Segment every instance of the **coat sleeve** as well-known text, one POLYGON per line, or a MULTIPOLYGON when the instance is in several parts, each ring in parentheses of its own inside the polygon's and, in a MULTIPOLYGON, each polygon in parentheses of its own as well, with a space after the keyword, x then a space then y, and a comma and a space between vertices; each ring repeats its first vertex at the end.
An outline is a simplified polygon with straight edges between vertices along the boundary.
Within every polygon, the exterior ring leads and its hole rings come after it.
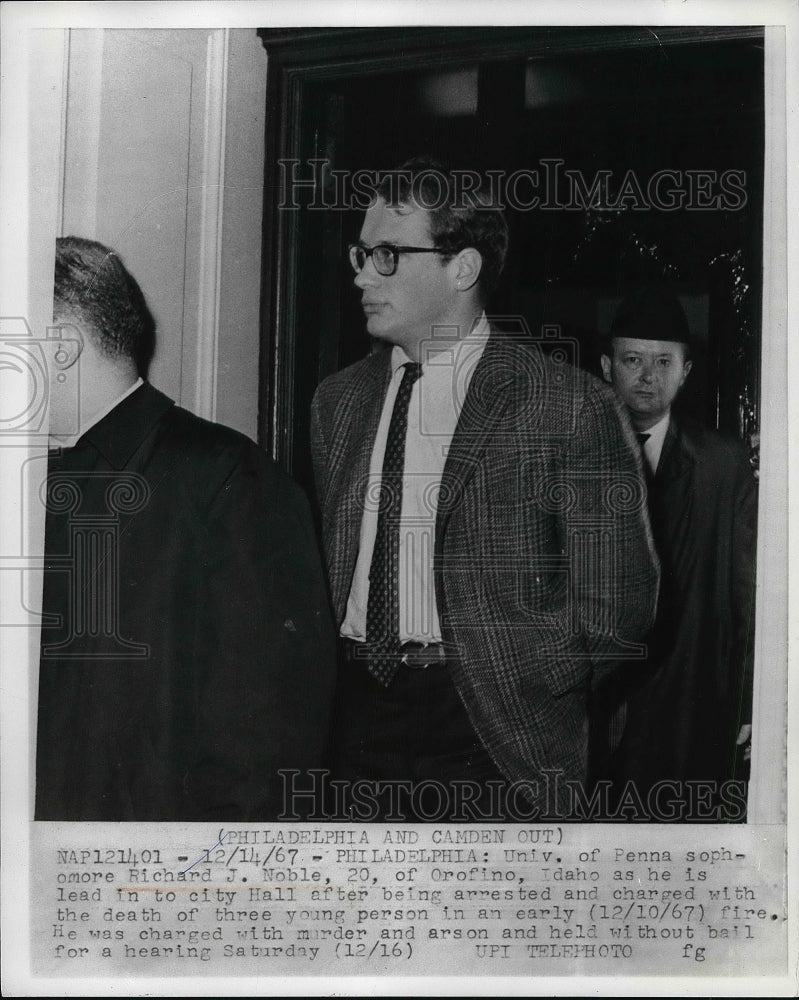
POLYGON ((654 621, 658 596, 659 568, 649 523, 640 454, 629 424, 612 392, 597 381, 588 389, 569 442, 566 458, 566 480, 570 484, 569 501, 564 504, 562 531, 569 556, 571 580, 572 628, 583 636, 595 673, 599 675, 623 661, 643 660, 641 643, 654 621))
POLYGON ((311 442, 314 479, 318 501, 321 507, 325 491, 325 480, 328 457, 328 451, 324 431, 324 424, 322 416, 322 408, 319 388, 312 399, 311 414, 311 442))
POLYGON ((194 819, 270 820, 278 818, 283 810, 281 769, 304 769, 323 766, 328 744, 334 673, 334 647, 325 586, 306 498, 297 486, 252 445, 246 448, 210 504, 201 571, 205 575, 204 640, 196 655, 200 671, 196 709, 195 752, 184 783, 194 819))

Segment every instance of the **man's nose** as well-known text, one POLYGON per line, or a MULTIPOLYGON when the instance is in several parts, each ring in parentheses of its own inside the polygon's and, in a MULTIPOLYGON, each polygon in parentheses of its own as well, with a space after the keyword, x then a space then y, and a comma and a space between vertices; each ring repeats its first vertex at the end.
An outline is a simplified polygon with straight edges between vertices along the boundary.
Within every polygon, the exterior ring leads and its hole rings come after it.
POLYGON ((650 362, 644 362, 642 367, 641 378, 646 382, 654 381, 655 373, 654 365, 650 362))
POLYGON ((381 277, 376 270, 371 256, 367 258, 361 271, 356 273, 354 279, 355 286, 361 289, 368 287, 374 287, 379 281, 381 277))

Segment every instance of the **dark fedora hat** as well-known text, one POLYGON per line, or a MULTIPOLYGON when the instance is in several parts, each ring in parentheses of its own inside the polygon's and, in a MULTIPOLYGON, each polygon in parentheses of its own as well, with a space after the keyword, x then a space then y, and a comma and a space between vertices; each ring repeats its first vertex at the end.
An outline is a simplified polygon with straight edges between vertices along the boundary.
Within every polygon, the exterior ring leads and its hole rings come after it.
POLYGON ((684 310, 678 298, 669 287, 654 285, 649 285, 640 288, 623 300, 616 311, 610 327, 609 338, 622 337, 644 340, 671 341, 682 343, 690 351, 693 341, 684 310))

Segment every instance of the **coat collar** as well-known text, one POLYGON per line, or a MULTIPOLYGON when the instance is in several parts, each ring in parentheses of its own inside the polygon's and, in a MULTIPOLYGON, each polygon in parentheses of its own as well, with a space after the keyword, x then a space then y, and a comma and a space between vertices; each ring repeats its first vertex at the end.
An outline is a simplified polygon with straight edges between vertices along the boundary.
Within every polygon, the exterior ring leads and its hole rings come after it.
POLYGON ((147 382, 124 399, 101 420, 90 428, 77 442, 76 448, 87 442, 97 449, 114 469, 123 469, 132 456, 166 411, 174 406, 174 402, 147 382))
POLYGON ((385 350, 368 358, 366 363, 360 371, 358 381, 353 385, 350 397, 351 401, 348 419, 349 426, 338 431, 348 443, 347 450, 357 475, 368 474, 369 462, 376 435, 385 398, 392 375, 391 350, 385 350), (365 463, 365 471, 362 467, 365 463))
POLYGON ((694 450, 691 444, 683 433, 679 424, 672 417, 665 437, 660 459, 654 481, 666 484, 676 481, 686 475, 694 465, 694 450))

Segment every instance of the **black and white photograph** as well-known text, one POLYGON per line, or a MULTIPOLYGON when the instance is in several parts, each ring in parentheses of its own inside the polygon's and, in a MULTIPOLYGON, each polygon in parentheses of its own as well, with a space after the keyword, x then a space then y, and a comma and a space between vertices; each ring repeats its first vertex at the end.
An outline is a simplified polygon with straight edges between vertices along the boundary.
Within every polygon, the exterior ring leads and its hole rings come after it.
POLYGON ((793 732, 789 646, 791 343, 797 8, 775 3, 582 4, 250 3, 4 4, 0 123, 2 468, 3 992, 7 995, 529 995, 797 995, 796 902, 788 896, 793 732))

